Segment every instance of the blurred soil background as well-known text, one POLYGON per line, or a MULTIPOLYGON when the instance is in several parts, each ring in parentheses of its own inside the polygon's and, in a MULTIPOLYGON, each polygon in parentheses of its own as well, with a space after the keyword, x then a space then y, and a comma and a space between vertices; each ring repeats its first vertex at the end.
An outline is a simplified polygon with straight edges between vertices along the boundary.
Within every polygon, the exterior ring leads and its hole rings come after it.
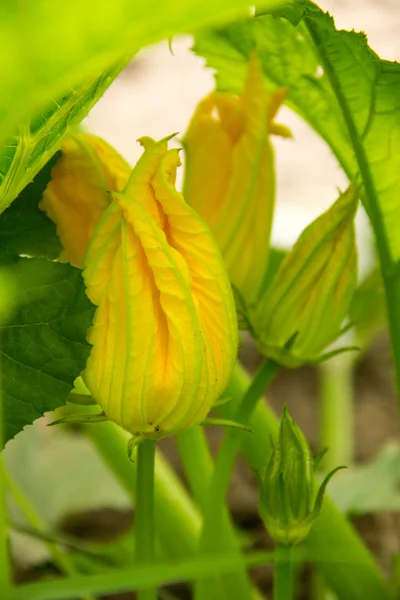
MULTIPOLYGON (((104 541, 123 538, 131 527, 133 519, 129 499, 106 468, 88 441, 77 431, 46 427, 46 420, 42 419, 7 445, 5 459, 17 483, 29 496, 33 505, 49 528, 66 533, 74 539, 100 545, 104 541)), ((197 102, 214 87, 212 71, 203 68, 203 61, 190 53, 191 39, 173 39, 171 54, 166 43, 140 53, 111 87, 92 111, 84 125, 113 145, 133 164, 141 154, 137 139, 146 134, 158 139, 174 132, 184 133, 197 102)), ((381 456, 390 473, 389 481, 368 471, 369 489, 365 488, 365 495, 384 495, 381 505, 390 505, 390 509, 371 514, 367 509, 353 519, 355 524, 388 576, 391 570, 392 556, 400 552, 400 452, 398 446, 400 429, 387 332, 381 331, 356 366, 353 379, 355 399, 354 438, 356 464, 367 464, 381 456)), ((279 120, 290 126, 293 132, 294 140, 275 140, 278 176, 276 216, 272 243, 282 247, 290 246, 305 226, 335 200, 338 186, 345 186, 345 179, 329 149, 306 124, 287 109, 282 109, 279 120)), ((400 60, 400 3, 396 0, 321 0, 320 5, 334 14, 338 27, 366 31, 370 45, 383 59, 400 60)), ((314 366, 295 370, 281 370, 268 393, 268 401, 280 413, 284 402, 307 436, 314 451, 319 449, 320 373, 314 366)), ((254 475, 240 459, 232 478, 229 501, 236 522, 251 534, 255 548, 272 546, 261 524, 257 510, 257 494, 254 475)), ((17 578, 21 581, 52 575, 55 569, 42 543, 21 532, 13 532, 12 539, 17 578)), ((373 255, 372 237, 365 217, 361 212, 358 218, 361 277, 370 268, 373 255)), ((261 359, 254 344, 245 336, 240 352, 242 361, 252 372, 261 359)), ((255 570, 254 577, 267 592, 271 589, 272 572, 269 567, 255 570)), ((180 469, 174 440, 167 439, 161 445, 176 468, 180 469)), ((208 432, 213 450, 217 449, 221 431, 210 428, 208 432)), ((305 571, 299 597, 309 598, 308 584, 309 572, 305 571)), ((177 586, 172 597, 191 598, 186 588, 177 586)), ((15 520, 21 524, 21 515, 11 506, 15 520)), ((332 495, 340 500, 340 485, 332 495)), ((118 596, 121 600, 135 597, 127 594, 118 596)))

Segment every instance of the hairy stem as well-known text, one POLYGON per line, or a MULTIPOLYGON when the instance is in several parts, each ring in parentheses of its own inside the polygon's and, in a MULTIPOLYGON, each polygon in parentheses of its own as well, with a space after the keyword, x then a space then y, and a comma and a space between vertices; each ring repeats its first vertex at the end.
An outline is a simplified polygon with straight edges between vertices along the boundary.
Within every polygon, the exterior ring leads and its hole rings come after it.
MULTIPOLYGON (((155 454, 155 442, 151 440, 146 440, 140 443, 137 452, 136 506, 135 509, 135 555, 137 563, 151 563, 154 559, 155 536, 154 525, 154 476, 155 454)), ((157 600, 157 588, 150 588, 138 592, 138 600, 157 600)))
MULTIPOLYGON (((233 466, 244 437, 251 434, 238 430, 228 430, 222 442, 215 463, 204 512, 204 522, 202 535, 200 543, 200 552, 221 551, 227 551, 226 542, 221 534, 226 495, 233 466)), ((259 400, 271 381, 277 370, 278 366, 275 362, 267 360, 262 364, 241 401, 232 419, 241 423, 247 423, 259 400)), ((199 581, 196 586, 195 596, 197 600, 203 600, 206 596, 204 588, 207 582, 199 581)))
POLYGON ((278 544, 275 550, 273 596, 273 600, 292 600, 293 596, 293 585, 294 581, 293 572, 293 550, 292 546, 278 544))
POLYGON ((353 425, 353 406, 354 402, 353 385, 353 372, 354 360, 347 353, 334 357, 320 366, 321 398, 321 447, 329 449, 323 460, 323 470, 328 472, 340 465, 350 466, 353 459, 353 440, 354 436, 353 425))

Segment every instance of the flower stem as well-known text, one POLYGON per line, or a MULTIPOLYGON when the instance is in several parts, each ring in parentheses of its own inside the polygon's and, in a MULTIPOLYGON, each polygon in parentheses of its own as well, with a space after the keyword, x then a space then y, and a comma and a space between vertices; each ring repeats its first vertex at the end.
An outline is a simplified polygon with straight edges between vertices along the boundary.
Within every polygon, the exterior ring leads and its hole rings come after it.
MULTIPOLYGON (((204 514, 207 506, 209 489, 214 465, 205 434, 202 427, 194 427, 176 436, 177 443, 184 471, 195 500, 204 514)), ((245 564, 240 568, 226 576, 220 576, 203 584, 202 589, 207 600, 222 600, 226 598, 230 600, 243 600, 258 597, 256 589, 252 589, 245 564)), ((226 506, 224 504, 221 517, 222 521, 220 528, 220 534, 229 550, 230 554, 236 553, 240 556, 241 551, 240 542, 226 506)))
POLYGON ((293 594, 293 585, 294 581, 293 572, 293 547, 291 546, 277 544, 275 551, 275 566, 274 575, 273 600, 292 600, 293 594))
POLYGON ((320 365, 321 397, 321 447, 329 449, 323 461, 323 470, 328 472, 340 465, 349 466, 353 459, 353 406, 354 402, 353 393, 353 369, 354 361, 352 357, 346 354, 341 354, 320 365))
MULTIPOLYGON (((221 445, 215 463, 204 511, 204 521, 203 530, 200 542, 200 552, 225 551, 229 549, 224 542, 224 538, 221 534, 225 505, 225 501, 232 469, 244 435, 252 435, 236 429, 227 431, 221 445)), ((260 398, 270 383, 278 368, 275 362, 266 360, 259 369, 240 403, 234 416, 235 421, 246 424, 249 420, 260 398)), ((202 600, 206 596, 204 587, 207 582, 199 581, 196 586, 195 599, 202 600)))
MULTIPOLYGON (((135 510, 135 554, 137 563, 150 563, 154 558, 155 537, 154 526, 154 476, 155 454, 155 443, 151 440, 145 440, 138 446, 137 453, 136 505, 135 510)), ((138 591, 138 600, 157 600, 157 588, 138 591)))
MULTIPOLYGON (((156 452, 154 501, 155 505, 155 527, 162 550, 171 558, 182 558, 194 554, 197 548, 197 540, 201 527, 200 514, 174 471, 158 449, 156 452)), ((134 504, 136 503, 136 476, 131 475, 136 472, 137 464, 129 460, 127 453, 127 445, 130 435, 110 421, 93 426, 88 426, 84 429, 98 452, 129 496, 134 504)))
MULTIPOLYGON (((218 525, 221 521, 220 516, 220 512, 224 504, 225 497, 228 489, 231 472, 244 435, 252 435, 239 430, 228 430, 222 442, 215 463, 214 471, 212 477, 206 510, 206 519, 203 533, 205 538, 213 532, 212 538, 218 537, 218 525)), ((277 371, 278 366, 274 361, 266 360, 261 366, 255 376, 248 389, 244 395, 234 416, 234 420, 241 423, 247 424, 260 398, 266 390, 277 371)))

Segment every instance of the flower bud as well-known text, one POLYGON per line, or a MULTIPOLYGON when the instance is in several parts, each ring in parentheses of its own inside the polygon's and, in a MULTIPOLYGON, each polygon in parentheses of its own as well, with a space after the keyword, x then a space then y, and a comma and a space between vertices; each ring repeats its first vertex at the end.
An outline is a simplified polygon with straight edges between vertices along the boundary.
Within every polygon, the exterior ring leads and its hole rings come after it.
POLYGON ((240 96, 227 93, 214 92, 199 103, 183 142, 187 161, 184 191, 186 200, 207 222, 219 246, 226 263, 231 281, 242 297, 251 304, 258 296, 267 267, 270 235, 275 199, 275 179, 273 150, 269 135, 273 133, 288 137, 291 133, 284 127, 276 124, 273 120, 286 94, 286 90, 279 90, 269 95, 265 89, 262 68, 256 55, 251 56, 244 93, 240 96))
POLYGON ((258 343, 263 354, 288 367, 295 367, 306 362, 317 361, 321 359, 320 353, 339 336, 357 283, 357 257, 354 226, 354 219, 357 207, 358 191, 352 184, 345 193, 341 195, 334 205, 306 228, 284 260, 273 280, 254 309, 252 320, 255 331, 258 335, 258 343))
POLYGON ((134 169, 123 192, 111 194, 112 201, 93 233, 84 260, 84 278, 89 298, 97 307, 88 339, 93 346, 83 377, 88 388, 107 416, 133 434, 137 440, 148 438, 156 439, 192 426, 202 421, 227 384, 235 361, 237 349, 237 326, 232 292, 221 255, 206 225, 174 188, 176 169, 180 163, 178 150, 168 150, 167 139, 157 143, 143 137, 144 153, 134 169))
POLYGON ((83 133, 75 133, 66 139, 61 148, 62 156, 57 162, 52 171, 52 178, 45 191, 39 206, 57 226, 57 233, 64 248, 58 260, 80 267, 88 244, 95 227, 110 203, 108 190, 119 191, 123 189, 131 171, 130 167, 118 153, 102 139, 92 135, 83 133))
POLYGON ((327 476, 316 493, 314 482, 314 463, 308 443, 301 430, 290 416, 285 406, 281 418, 278 439, 272 450, 272 454, 264 475, 259 477, 260 499, 260 512, 269 533, 277 544, 293 545, 298 543, 306 537, 313 523, 319 515, 326 487, 330 479, 336 471, 343 467, 338 467, 327 476))

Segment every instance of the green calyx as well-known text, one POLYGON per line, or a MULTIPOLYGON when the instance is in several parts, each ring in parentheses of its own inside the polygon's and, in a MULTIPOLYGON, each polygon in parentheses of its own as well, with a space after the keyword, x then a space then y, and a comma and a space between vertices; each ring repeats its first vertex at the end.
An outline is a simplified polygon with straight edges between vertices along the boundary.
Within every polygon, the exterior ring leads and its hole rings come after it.
POLYGON ((285 406, 281 417, 278 441, 275 445, 269 462, 264 473, 259 475, 260 505, 260 512, 269 533, 277 544, 294 545, 300 542, 307 536, 313 523, 319 516, 326 487, 330 479, 336 471, 344 467, 339 467, 332 471, 324 480, 317 491, 315 487, 315 465, 308 442, 298 425, 294 422, 285 406))

